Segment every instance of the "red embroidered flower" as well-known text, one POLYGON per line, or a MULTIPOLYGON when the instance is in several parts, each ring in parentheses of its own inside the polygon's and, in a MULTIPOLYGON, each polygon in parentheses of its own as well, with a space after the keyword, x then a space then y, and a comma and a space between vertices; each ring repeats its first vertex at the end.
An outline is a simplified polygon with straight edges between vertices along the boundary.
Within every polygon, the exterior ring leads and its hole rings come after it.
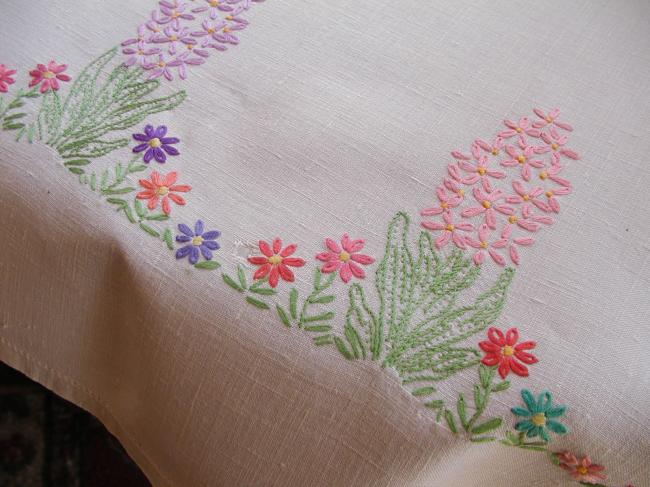
POLYGON ((297 244, 292 244, 282 249, 282 242, 280 238, 275 238, 271 245, 265 241, 259 240, 259 248, 264 256, 253 256, 248 258, 250 263, 260 266, 253 276, 255 280, 269 276, 269 285, 274 288, 277 286, 280 277, 287 282, 293 282, 295 279, 294 273, 288 267, 301 267, 306 263, 302 258, 290 257, 297 249, 297 244))
POLYGON ((12 77, 16 72, 16 70, 12 70, 8 69, 4 64, 0 64, 0 92, 6 93, 8 90, 8 85, 12 84, 16 81, 12 77))
POLYGON ((533 364, 539 361, 536 357, 525 351, 535 348, 536 344, 534 341, 528 341, 517 344, 519 337, 519 333, 517 328, 512 328, 508 330, 505 336, 502 331, 494 327, 490 327, 487 334, 489 340, 480 342, 479 347, 487 353, 482 360, 482 363, 488 366, 494 366, 499 365, 499 374, 504 380, 510 371, 520 376, 525 377, 529 375, 528 368, 520 362, 527 364, 533 364))
POLYGON ((174 192, 187 192, 191 190, 191 186, 187 185, 175 185, 178 176, 178 172, 172 172, 163 177, 156 171, 153 171, 151 175, 151 180, 140 179, 139 183, 146 190, 137 194, 135 198, 142 199, 148 199, 147 207, 151 210, 155 209, 162 197, 162 209, 165 214, 169 215, 171 211, 170 200, 179 205, 185 205, 186 201, 179 195, 174 192))
POLYGON ((363 248, 366 242, 362 239, 352 240, 349 238, 348 234, 343 234, 340 245, 332 239, 327 238, 325 241, 329 251, 320 253, 316 255, 316 259, 325 262, 321 269, 322 273, 328 273, 340 271, 340 277, 346 284, 351 280, 353 276, 361 279, 365 278, 365 271, 357 264, 368 265, 374 263, 375 259, 373 257, 359 253, 363 248))
POLYGON ((593 464, 589 456, 585 456, 580 460, 577 459, 575 455, 567 451, 563 451, 555 454, 557 458, 560 462, 559 466, 568 472, 575 481, 588 484, 594 484, 606 479, 606 475, 600 472, 606 470, 604 466, 593 464))
POLYGON ((46 67, 44 64, 38 64, 36 69, 32 70, 29 74, 34 78, 30 81, 29 86, 32 87, 42 82, 40 92, 44 93, 49 90, 57 91, 60 88, 58 80, 65 81, 70 81, 71 77, 63 73, 68 66, 64 64, 58 66, 54 61, 50 61, 46 67))

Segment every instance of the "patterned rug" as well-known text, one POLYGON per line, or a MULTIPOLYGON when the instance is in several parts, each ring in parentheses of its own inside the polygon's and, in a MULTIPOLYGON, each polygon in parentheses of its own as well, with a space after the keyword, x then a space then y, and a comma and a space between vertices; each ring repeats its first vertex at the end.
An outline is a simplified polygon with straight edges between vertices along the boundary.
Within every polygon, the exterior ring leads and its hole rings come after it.
POLYGON ((119 443, 93 416, 64 400, 0 362, 0 487, 149 487, 149 483, 140 470, 125 452, 119 443))

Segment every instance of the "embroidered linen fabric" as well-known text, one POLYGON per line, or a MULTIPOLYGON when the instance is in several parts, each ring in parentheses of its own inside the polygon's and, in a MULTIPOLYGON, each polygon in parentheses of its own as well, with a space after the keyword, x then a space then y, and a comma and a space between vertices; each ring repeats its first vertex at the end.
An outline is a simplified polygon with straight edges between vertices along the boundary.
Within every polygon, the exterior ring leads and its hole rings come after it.
MULTIPOLYGON (((287 275, 269 270, 268 289, 277 289, 285 311, 260 309, 265 293, 239 293, 236 266, 249 278, 266 263, 263 241, 283 240, 273 255, 297 243, 292 270, 300 297, 313 291, 313 269, 324 268, 336 323, 343 323, 358 282, 370 293, 385 252, 388 227, 400 210, 410 216, 413 250, 417 244, 421 210, 440 204, 435 190, 455 161, 451 151, 465 150, 479 137, 489 141, 506 129, 503 119, 535 118, 530 107, 563 108, 560 119, 572 122, 570 146, 581 158, 567 162, 562 176, 571 180, 571 193, 560 197, 562 210, 551 227, 535 233, 535 245, 520 247, 521 261, 494 326, 505 332, 516 327, 523 341, 535 340, 529 377, 508 376, 512 386, 492 397, 486 411, 503 419, 502 434, 522 418, 566 405, 561 421, 571 432, 554 439, 552 451, 567 450, 606 467, 607 485, 650 486, 650 384, 649 223, 646 199, 650 115, 650 6, 644 1, 610 2, 359 1, 289 2, 269 0, 246 11, 247 29, 235 33, 241 42, 187 70, 187 79, 162 80, 159 97, 187 93, 180 106, 151 115, 119 136, 141 138, 97 164, 96 172, 132 158, 131 148, 156 136, 171 138, 162 165, 151 154, 146 173, 130 175, 142 196, 138 216, 162 184, 174 195, 157 210, 174 217, 174 251, 197 237, 210 244, 195 255, 205 269, 191 266, 192 249, 177 256, 126 216, 119 203, 112 204, 62 162, 60 151, 41 142, 15 142, 16 130, 0 130, 0 216, 3 251, 0 257, 0 359, 97 415, 120 440, 156 486, 370 486, 539 486, 576 485, 566 471, 552 464, 547 454, 494 442, 474 443, 450 431, 450 424, 422 403, 431 390, 402 385, 401 369, 368 359, 350 360, 326 337, 315 343, 303 320, 292 316, 287 275), (345 251, 345 262, 355 254, 366 277, 336 261, 345 251), (544 407, 523 407, 529 394, 548 399, 544 407), (219 262, 233 282, 227 282, 205 262, 219 262), (163 183, 153 172, 179 174, 163 183), (343 233, 365 244, 341 241, 343 233), (151 132, 164 125, 168 134, 151 132)), ((59 79, 62 93, 94 59, 133 35, 159 5, 150 0, 44 3, 0 0, 4 30, 0 62, 18 71, 15 83, 25 87, 36 64, 55 60, 73 80, 59 79)), ((469 368, 436 386, 436 393, 455 413, 459 390, 470 400, 477 373, 469 368)), ((481 269, 482 292, 507 274, 486 253, 481 269)), ((484 330, 473 338, 473 346, 500 342, 496 332, 484 330)), ((348 334, 347 354, 361 353, 348 334)), ((368 309, 358 294, 355 313, 368 309)), ((568 454, 558 460, 573 464, 568 454)))

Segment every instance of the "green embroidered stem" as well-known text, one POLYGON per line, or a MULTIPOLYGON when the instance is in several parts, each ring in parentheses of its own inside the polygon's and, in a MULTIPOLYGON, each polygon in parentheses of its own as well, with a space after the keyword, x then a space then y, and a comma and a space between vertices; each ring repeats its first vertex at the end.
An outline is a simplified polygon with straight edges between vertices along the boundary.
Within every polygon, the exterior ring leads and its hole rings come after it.
MULTIPOLYGON (((17 130, 16 140, 19 140, 22 136, 30 127, 25 121, 28 114, 24 112, 9 113, 25 105, 24 98, 38 98, 40 94, 38 85, 26 91, 19 89, 11 100, 4 106, 5 101, 0 100, 0 122, 2 130, 8 131, 17 130)), ((32 140, 34 133, 32 128, 30 142, 32 140)))
POLYGON ((508 446, 520 448, 527 450, 540 451, 547 451, 548 442, 543 441, 537 441, 527 442, 526 439, 525 432, 521 432, 518 434, 508 431, 505 434, 507 438, 499 440, 501 444, 508 446))
POLYGON ((260 297, 267 296, 275 296, 278 292, 273 288, 263 286, 268 282, 268 278, 265 278, 254 281, 250 286, 248 286, 244 270, 239 264, 237 267, 237 278, 235 279, 226 273, 222 273, 222 278, 227 285, 239 292, 245 294, 245 300, 250 304, 260 309, 268 310, 271 307, 260 297))

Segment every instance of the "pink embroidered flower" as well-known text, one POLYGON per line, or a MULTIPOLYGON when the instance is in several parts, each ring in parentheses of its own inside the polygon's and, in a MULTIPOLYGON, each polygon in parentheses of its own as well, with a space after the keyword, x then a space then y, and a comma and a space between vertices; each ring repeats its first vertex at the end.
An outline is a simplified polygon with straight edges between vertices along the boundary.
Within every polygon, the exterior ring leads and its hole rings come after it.
POLYGON ((560 186, 553 189, 548 189, 545 193, 546 198, 547 196, 548 205, 553 212, 559 213, 560 209, 560 204, 556 197, 566 195, 571 193, 571 187, 560 186))
POLYGON ((552 210, 549 205, 543 201, 539 200, 538 197, 544 193, 544 189, 540 187, 535 187, 528 191, 521 180, 514 180, 511 185, 516 193, 516 195, 507 196, 506 202, 512 204, 523 204, 523 207, 528 208, 531 203, 543 211, 548 212, 552 210))
POLYGON ((482 224, 479 228, 478 235, 479 240, 475 240, 469 236, 465 237, 465 242, 470 246, 478 250, 474 255, 473 259, 476 265, 481 265, 485 259, 485 252, 487 252, 494 261, 499 265, 504 266, 506 262, 503 256, 497 252, 498 249, 502 249, 507 246, 508 240, 501 238, 490 243, 489 241, 490 229, 486 224, 482 224))
POLYGON ((442 213, 443 222, 437 222, 425 221, 420 224, 429 230, 442 231, 442 235, 437 238, 435 244, 438 249, 443 248, 451 239, 456 246, 462 249, 466 249, 465 237, 458 232, 461 231, 467 232, 475 229, 470 223, 453 223, 453 217, 450 211, 442 213))
POLYGON ((532 159, 535 153, 533 146, 528 146, 520 140, 519 142, 520 150, 515 147, 510 145, 506 146, 506 151, 511 158, 501 162, 501 165, 505 167, 512 167, 521 166, 521 176, 525 181, 529 181, 531 177, 531 167, 538 168, 544 168, 544 163, 540 160, 532 159))
POLYGON ((499 133, 499 137, 506 138, 510 138, 518 135, 521 142, 526 143, 524 135, 528 135, 536 138, 540 137, 540 130, 533 128, 533 127, 530 121, 527 117, 522 117, 518 122, 516 121, 505 119, 504 123, 510 130, 505 130, 499 133))
POLYGON ((526 377, 530 374, 525 364, 531 365, 538 362, 537 358, 525 350, 530 350, 536 347, 536 342, 532 341, 517 343, 519 339, 519 333, 517 328, 510 328, 504 336, 502 331, 494 327, 490 327, 487 333, 488 341, 480 341, 479 346, 486 354, 481 362, 487 366, 494 366, 499 365, 498 371, 501 377, 505 380, 510 371, 522 377, 526 377))
POLYGON ((475 139, 474 145, 479 148, 493 156, 498 156, 505 145, 505 141, 501 136, 497 136, 492 145, 481 139, 475 139))
POLYGON ((472 163, 468 161, 459 161, 458 164, 461 169, 471 174, 471 175, 463 179, 464 184, 472 185, 480 180, 485 191, 492 192, 492 187, 488 178, 502 179, 507 176, 504 172, 492 170, 488 167, 488 160, 487 156, 481 156, 477 158, 476 163, 472 163))
POLYGON ((510 243, 508 250, 511 260, 514 264, 519 265, 520 259, 519 252, 517 246, 530 246, 534 244, 534 239, 530 237, 523 237, 515 238, 511 240, 512 229, 512 225, 506 225, 503 230, 501 236, 502 241, 504 241, 506 245, 510 243))
POLYGON ((560 114, 560 110, 557 108, 552 109, 547 115, 540 109, 534 107, 533 111, 541 120, 534 122, 533 125, 534 128, 541 128, 545 127, 550 124, 553 124, 565 130, 569 131, 573 130, 572 126, 567 123, 561 122, 556 119, 560 114))
POLYGON ((461 196, 456 193, 448 194, 446 188, 443 186, 436 189, 436 194, 440 203, 438 206, 423 209, 421 213, 422 216, 432 216, 441 214, 451 208, 457 207, 463 200, 462 196, 461 196))
POLYGON ((549 132, 542 132, 541 135, 542 140, 546 143, 546 145, 537 147, 535 150, 536 153, 541 154, 551 151, 552 153, 552 165, 558 165, 560 161, 560 156, 562 155, 571 159, 576 160, 580 159, 578 153, 563 146, 568 142, 568 137, 560 134, 555 127, 550 127, 549 132))
POLYGON ((0 92, 6 93, 8 90, 8 85, 13 84, 15 81, 15 79, 11 77, 16 73, 16 70, 12 70, 8 69, 4 64, 0 64, 0 92))
POLYGON ((68 66, 64 64, 58 66, 54 61, 50 61, 46 67, 44 64, 38 64, 36 69, 32 70, 29 74, 33 77, 29 84, 30 88, 41 83, 40 92, 44 93, 49 90, 57 91, 60 88, 59 81, 71 81, 71 77, 63 73, 68 66))
POLYGON ((536 215, 532 213, 532 209, 529 207, 522 207, 521 218, 514 214, 508 217, 508 223, 516 225, 530 232, 535 232, 540 228, 540 224, 551 225, 553 222, 553 217, 542 215, 536 215))
POLYGON ((601 473, 605 470, 604 466, 593 464, 589 456, 588 455, 579 460, 575 455, 567 451, 563 451, 555 454, 560 463, 559 466, 568 472, 574 480, 580 482, 588 484, 595 484, 607 478, 605 474, 601 473))
POLYGON ((506 215, 512 215, 514 212, 513 208, 506 205, 496 204, 498 200, 504 198, 504 193, 500 190, 496 190, 489 193, 483 191, 479 188, 473 188, 473 194, 480 206, 471 207, 465 209, 461 212, 461 216, 467 218, 473 217, 481 214, 485 214, 485 221, 489 227, 493 229, 496 228, 496 211, 506 215))
POLYGON ((447 178, 443 178, 443 186, 448 190, 452 192, 461 198, 461 201, 465 195, 465 191, 460 184, 460 181, 453 179, 447 178))
POLYGON ((121 51, 125 54, 129 56, 124 63, 125 66, 137 65, 142 67, 146 64, 148 64, 150 56, 152 56, 160 53, 162 51, 158 48, 151 48, 146 46, 144 42, 139 42, 136 47, 126 47, 121 51))
POLYGON ((539 171, 538 178, 543 181, 550 180, 562 186, 570 188, 572 184, 567 180, 558 176, 558 174, 562 171, 563 167, 559 164, 555 164, 551 166, 546 170, 539 171))
POLYGON ((347 284, 353 276, 361 279, 365 278, 365 272, 358 264, 365 265, 374 264, 375 260, 373 257, 359 253, 365 245, 365 241, 361 239, 355 240, 351 240, 347 233, 342 236, 340 247, 334 240, 327 238, 325 242, 329 251, 320 253, 315 258, 326 263, 321 268, 322 273, 329 273, 339 271, 341 279, 347 284))
POLYGON ((151 210, 155 210, 162 198, 162 209, 165 214, 169 215, 171 211, 170 200, 179 205, 187 204, 183 197, 174 193, 185 193, 191 190, 191 186, 187 185, 175 185, 179 174, 176 172, 171 172, 164 177, 156 171, 152 171, 151 180, 140 179, 139 183, 145 190, 137 194, 135 198, 148 200, 147 207, 151 210))
POLYGON ((253 277, 256 280, 269 276, 269 285, 274 288, 277 286, 280 278, 288 282, 293 282, 295 278, 294 274, 289 267, 300 267, 304 266, 305 262, 302 258, 290 257, 297 250, 297 244, 292 244, 282 249, 282 242, 280 238, 275 238, 271 244, 261 240, 259 242, 259 248, 263 255, 261 256, 253 256, 248 258, 250 263, 260 266, 253 277))

